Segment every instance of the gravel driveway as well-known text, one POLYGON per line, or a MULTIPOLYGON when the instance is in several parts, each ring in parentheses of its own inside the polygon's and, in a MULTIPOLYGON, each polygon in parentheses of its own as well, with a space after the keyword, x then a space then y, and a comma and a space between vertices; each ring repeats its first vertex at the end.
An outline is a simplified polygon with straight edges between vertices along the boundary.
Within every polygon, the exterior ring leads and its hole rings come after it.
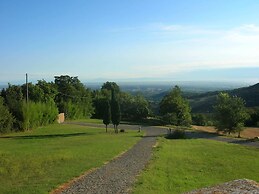
MULTIPOLYGON (((70 185, 64 190, 58 193, 66 194, 77 193, 97 194, 120 193, 129 193, 130 189, 134 182, 137 175, 144 169, 151 157, 152 149, 156 142, 156 137, 167 132, 165 131, 167 130, 156 127, 142 127, 142 130, 146 130, 146 136, 144 137, 128 151, 112 161, 98 169, 93 171, 74 182, 70 185)), ((120 125, 119 129, 129 129, 138 130, 139 126, 133 125, 120 125)), ((72 124, 77 124, 89 126, 99 126, 95 124, 74 123, 72 124)))

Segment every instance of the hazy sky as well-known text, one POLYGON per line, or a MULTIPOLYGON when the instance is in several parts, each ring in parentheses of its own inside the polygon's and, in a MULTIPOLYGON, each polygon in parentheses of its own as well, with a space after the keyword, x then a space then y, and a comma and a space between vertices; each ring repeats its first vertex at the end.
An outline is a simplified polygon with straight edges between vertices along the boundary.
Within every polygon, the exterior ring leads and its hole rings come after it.
POLYGON ((151 81, 160 80, 197 80, 222 80, 259 82, 259 0, 254 0, 0 0, 0 83, 22 81, 27 71, 31 80, 45 79, 52 80, 54 75, 68 74, 72 76, 78 76, 81 81, 130 80, 146 80, 151 81))

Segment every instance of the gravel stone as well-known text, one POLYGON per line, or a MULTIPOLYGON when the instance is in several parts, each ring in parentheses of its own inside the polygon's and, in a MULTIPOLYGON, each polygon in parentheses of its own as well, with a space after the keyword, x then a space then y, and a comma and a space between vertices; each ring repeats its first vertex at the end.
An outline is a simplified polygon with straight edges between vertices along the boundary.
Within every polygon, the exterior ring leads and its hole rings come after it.
POLYGON ((187 194, 259 194, 259 184, 256 182, 252 180, 244 179, 238 179, 240 180, 236 180, 222 184, 212 187, 205 188, 185 193, 187 194))

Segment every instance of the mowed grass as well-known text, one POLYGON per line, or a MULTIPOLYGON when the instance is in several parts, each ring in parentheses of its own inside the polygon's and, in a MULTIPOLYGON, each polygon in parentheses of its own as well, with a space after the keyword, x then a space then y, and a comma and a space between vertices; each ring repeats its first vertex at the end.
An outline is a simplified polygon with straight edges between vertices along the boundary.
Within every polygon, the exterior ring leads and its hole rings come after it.
POLYGON ((180 193, 221 183, 237 179, 245 178, 259 181, 259 149, 209 140, 199 139, 175 140, 168 140, 160 138, 159 145, 156 149, 152 160, 146 171, 141 174, 135 186, 133 193, 138 194, 176 193, 180 193))
POLYGON ((121 133, 117 134, 111 133, 105 133, 105 129, 92 128, 73 125, 60 125, 56 124, 40 128, 30 132, 10 134, 11 135, 0 136, 0 193, 47 193, 64 183, 92 168, 101 166, 107 161, 112 159, 117 155, 128 149, 139 140, 141 135, 133 131, 127 131, 127 133, 121 133))
POLYGON ((88 123, 99 124, 103 124, 103 120, 99 119, 79 119, 77 120, 73 120, 73 122, 77 122, 88 123))

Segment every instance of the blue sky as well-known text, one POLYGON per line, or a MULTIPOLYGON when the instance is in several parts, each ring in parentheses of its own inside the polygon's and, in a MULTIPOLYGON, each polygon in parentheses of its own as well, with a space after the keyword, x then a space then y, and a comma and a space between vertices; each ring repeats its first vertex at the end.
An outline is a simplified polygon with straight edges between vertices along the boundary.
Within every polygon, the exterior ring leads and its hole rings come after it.
POLYGON ((43 0, 0 0, 0 83, 23 81, 26 71, 32 81, 41 79, 52 80, 54 75, 68 74, 72 76, 78 76, 81 81, 104 81, 108 80, 137 81, 145 80, 152 81, 234 81, 259 82, 259 0, 219 0, 215 1, 201 0, 118 0, 43 0))

